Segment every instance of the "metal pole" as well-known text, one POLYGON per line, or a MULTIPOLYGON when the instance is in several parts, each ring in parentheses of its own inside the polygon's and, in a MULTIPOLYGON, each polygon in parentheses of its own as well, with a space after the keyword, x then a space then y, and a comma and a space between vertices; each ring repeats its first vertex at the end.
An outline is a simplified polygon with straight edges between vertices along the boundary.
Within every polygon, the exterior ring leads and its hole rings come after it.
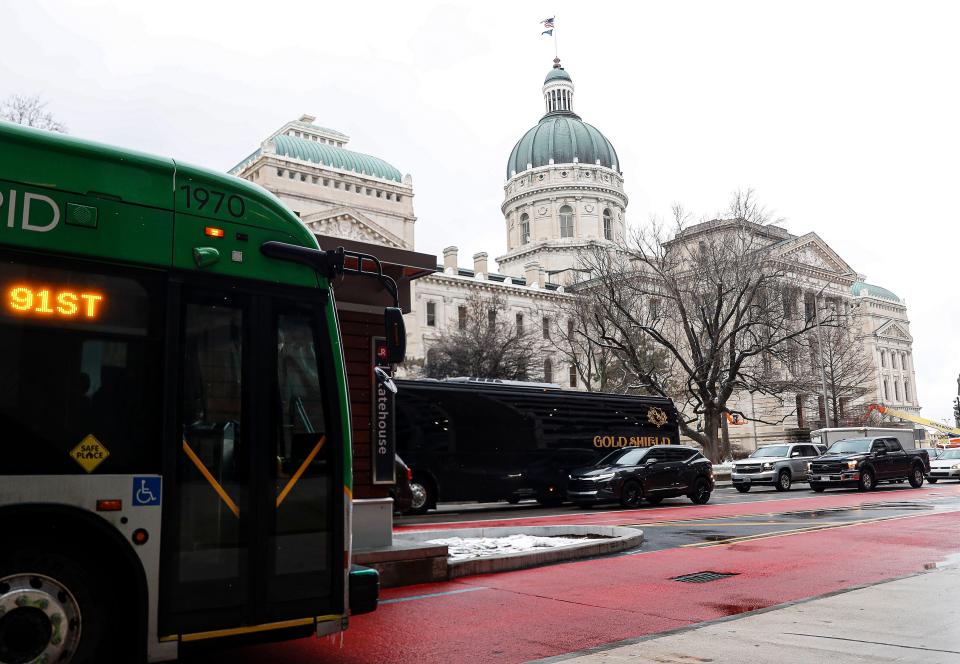
MULTIPOLYGON (((825 375, 825 367, 823 355, 823 347, 818 302, 820 292, 814 297, 814 304, 816 320, 816 325, 818 341, 818 346, 820 365, 825 423, 826 427, 830 426, 829 410, 827 400, 827 393, 825 375)), ((824 291, 821 288, 821 293, 824 291)))

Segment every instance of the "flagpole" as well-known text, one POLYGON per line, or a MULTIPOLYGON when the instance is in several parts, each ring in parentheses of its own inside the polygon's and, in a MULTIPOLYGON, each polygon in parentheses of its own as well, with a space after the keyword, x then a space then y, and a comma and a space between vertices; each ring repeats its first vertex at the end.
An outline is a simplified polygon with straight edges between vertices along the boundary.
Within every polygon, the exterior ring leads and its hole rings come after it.
POLYGON ((558 58, 557 32, 556 25, 556 14, 554 14, 554 26, 553 33, 555 49, 555 59, 558 58))

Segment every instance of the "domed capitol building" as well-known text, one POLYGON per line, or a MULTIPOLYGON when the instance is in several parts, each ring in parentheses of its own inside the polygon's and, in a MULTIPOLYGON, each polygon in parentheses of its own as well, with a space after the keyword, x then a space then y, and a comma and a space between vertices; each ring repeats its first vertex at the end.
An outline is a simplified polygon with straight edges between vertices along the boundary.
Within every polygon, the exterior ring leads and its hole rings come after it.
MULTIPOLYGON (((568 325, 564 318, 574 295, 568 290, 578 279, 581 252, 591 247, 612 245, 626 233, 626 212, 629 201, 617 152, 613 141, 574 112, 574 81, 557 58, 543 81, 544 116, 521 136, 507 158, 501 213, 506 232, 506 252, 496 258, 494 267, 484 251, 473 255, 471 264, 462 267, 456 246, 448 246, 436 271, 411 282, 408 328, 408 357, 424 362, 434 339, 462 324, 467 300, 473 294, 501 296, 513 321, 542 331, 545 339, 551 336, 551 328, 568 325)), ((345 149, 349 136, 313 124, 314 118, 305 116, 280 128, 230 172, 257 183, 278 195, 315 233, 403 250, 414 250, 413 180, 382 159, 345 149)), ((799 266, 791 278, 801 311, 817 293, 828 305, 847 312, 856 305, 864 325, 858 336, 876 365, 868 394, 856 401, 866 403, 878 402, 919 414, 909 321, 905 302, 889 290, 869 284, 814 232, 798 236, 774 225, 763 229, 769 236, 771 251, 799 266)), ((784 407, 759 399, 731 405, 748 414, 752 412, 768 421, 783 419, 779 425, 749 424, 731 427, 731 439, 749 449, 756 442, 780 439, 799 429, 817 428, 825 418, 816 395, 800 395, 784 407)), ((573 389, 586 389, 574 366, 565 362, 562 353, 546 354, 537 377, 573 389)), ((710 223, 687 229, 692 234, 710 232, 710 223)))

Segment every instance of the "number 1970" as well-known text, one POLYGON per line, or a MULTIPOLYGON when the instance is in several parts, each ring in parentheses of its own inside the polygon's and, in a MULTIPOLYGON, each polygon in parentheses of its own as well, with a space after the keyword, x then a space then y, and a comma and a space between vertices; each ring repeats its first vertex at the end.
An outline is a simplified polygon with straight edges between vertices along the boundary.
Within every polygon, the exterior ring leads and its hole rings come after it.
POLYGON ((195 208, 202 211, 208 204, 213 205, 213 212, 218 213, 226 200, 226 211, 235 218, 243 217, 245 210, 244 199, 236 195, 227 195, 223 192, 189 185, 182 185, 179 189, 185 192, 186 209, 195 208))

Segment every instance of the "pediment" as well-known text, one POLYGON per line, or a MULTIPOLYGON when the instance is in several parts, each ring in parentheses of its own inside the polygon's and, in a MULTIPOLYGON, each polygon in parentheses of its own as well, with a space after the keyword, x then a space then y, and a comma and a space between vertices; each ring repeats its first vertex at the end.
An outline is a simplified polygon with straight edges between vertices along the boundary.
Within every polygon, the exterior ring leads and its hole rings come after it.
POLYGON ((794 239, 778 247, 777 252, 780 258, 786 262, 801 267, 806 267, 838 274, 851 276, 855 275, 854 270, 816 234, 812 232, 794 239))
POLYGON ((889 320, 878 328, 875 332, 875 336, 906 341, 912 341, 912 336, 897 321, 889 320))
POLYGON ((341 207, 306 215, 302 219, 305 225, 314 233, 403 249, 407 248, 403 240, 386 229, 381 225, 358 211, 347 207, 341 207))

